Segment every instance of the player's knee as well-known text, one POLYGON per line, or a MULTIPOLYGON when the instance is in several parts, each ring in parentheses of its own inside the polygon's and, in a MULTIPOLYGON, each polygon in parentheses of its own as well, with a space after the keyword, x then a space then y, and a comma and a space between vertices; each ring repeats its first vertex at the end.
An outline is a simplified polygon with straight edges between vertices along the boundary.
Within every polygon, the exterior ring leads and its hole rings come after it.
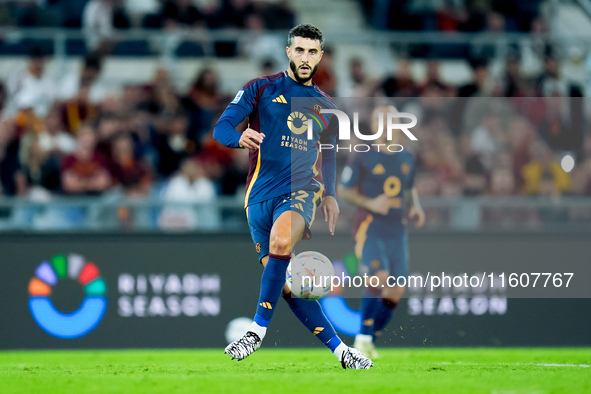
POLYGON ((273 235, 270 240, 270 249, 271 253, 281 255, 290 255, 292 251, 291 240, 290 236, 278 235, 273 235))
POLYGON ((373 275, 368 277, 365 284, 365 290, 370 294, 374 296, 381 296, 382 287, 381 287, 379 279, 377 275, 373 275))
POLYGON ((375 277, 376 275, 379 285, 380 286, 384 286, 384 288, 387 284, 388 274, 388 272, 384 270, 379 270, 381 271, 376 272, 375 277))
POLYGON ((396 287, 389 288, 385 291, 384 298, 393 302, 397 302, 401 299, 404 294, 405 290, 405 287, 401 286, 394 286, 396 287))

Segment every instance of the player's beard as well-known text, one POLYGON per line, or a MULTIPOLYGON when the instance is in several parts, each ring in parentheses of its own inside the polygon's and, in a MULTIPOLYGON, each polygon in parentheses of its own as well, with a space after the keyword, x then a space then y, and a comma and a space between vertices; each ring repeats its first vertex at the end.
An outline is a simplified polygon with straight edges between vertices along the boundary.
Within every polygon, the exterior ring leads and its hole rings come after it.
MULTIPOLYGON (((292 71, 297 82, 301 84, 304 84, 313 78, 316 73, 318 68, 318 64, 312 68, 311 69, 310 76, 306 78, 301 78, 298 73, 298 68, 292 60, 290 60, 290 68, 292 71)), ((309 64, 308 67, 310 67, 309 64)))

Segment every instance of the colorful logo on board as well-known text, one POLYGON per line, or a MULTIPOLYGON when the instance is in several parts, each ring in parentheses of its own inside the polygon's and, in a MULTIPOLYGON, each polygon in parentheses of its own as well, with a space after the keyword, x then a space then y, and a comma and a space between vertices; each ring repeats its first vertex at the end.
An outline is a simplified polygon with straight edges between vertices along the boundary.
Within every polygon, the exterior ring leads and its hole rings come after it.
POLYGON ((41 263, 35 271, 35 276, 30 280, 28 289, 29 293, 29 308, 36 323, 50 335, 60 338, 69 339, 82 337, 95 329, 104 316, 107 306, 106 292, 107 288, 105 280, 101 278, 99 270, 94 263, 86 262, 82 256, 73 254, 67 256, 59 254, 41 263), (84 298, 79 308, 73 312, 69 313, 62 312, 55 308, 51 299, 52 289, 59 281, 68 278, 76 281, 83 287, 84 298))

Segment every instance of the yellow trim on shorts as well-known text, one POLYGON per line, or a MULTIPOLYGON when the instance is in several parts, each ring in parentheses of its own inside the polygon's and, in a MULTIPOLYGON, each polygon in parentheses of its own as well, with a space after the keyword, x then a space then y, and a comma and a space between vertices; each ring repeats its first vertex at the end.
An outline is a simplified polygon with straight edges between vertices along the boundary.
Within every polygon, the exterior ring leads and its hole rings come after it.
POLYGON ((261 152, 260 147, 258 151, 257 164, 254 173, 249 186, 246 193, 245 198, 245 203, 244 207, 247 208, 248 204, 249 195, 258 177, 259 171, 260 171, 261 157, 261 152))
POLYGON ((317 200, 321 198, 324 192, 324 188, 325 187, 321 186, 321 189, 314 194, 313 203, 313 211, 309 225, 310 229, 315 219, 317 206, 317 200))
POLYGON ((362 253, 364 245, 367 235, 367 231, 369 226, 373 220, 373 215, 369 214, 363 221, 360 225, 358 230, 355 236, 356 245, 355 246, 355 253, 357 257, 361 262, 362 259, 362 253))

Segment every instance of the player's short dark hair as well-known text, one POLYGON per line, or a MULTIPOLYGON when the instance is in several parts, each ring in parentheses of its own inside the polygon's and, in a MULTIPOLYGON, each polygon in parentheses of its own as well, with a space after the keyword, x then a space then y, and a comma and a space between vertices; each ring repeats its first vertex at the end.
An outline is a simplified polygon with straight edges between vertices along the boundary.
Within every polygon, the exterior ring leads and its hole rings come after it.
POLYGON ((324 38, 322 32, 315 26, 311 24, 299 24, 291 29, 288 35, 287 42, 287 46, 291 46, 294 37, 299 37, 306 38, 314 40, 318 40, 322 50, 324 47, 324 38))

